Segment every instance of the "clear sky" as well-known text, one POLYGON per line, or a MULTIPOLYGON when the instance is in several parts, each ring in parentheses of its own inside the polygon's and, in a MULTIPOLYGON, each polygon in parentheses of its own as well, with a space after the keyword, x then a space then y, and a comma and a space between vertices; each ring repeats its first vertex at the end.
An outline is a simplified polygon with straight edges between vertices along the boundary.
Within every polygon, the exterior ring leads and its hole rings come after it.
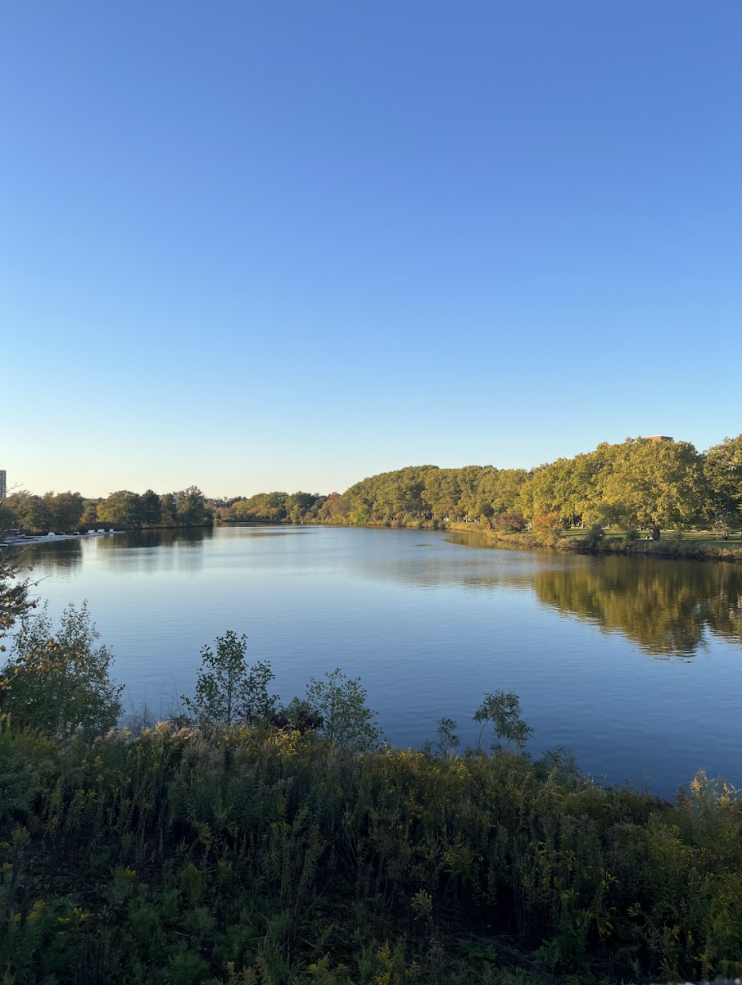
POLYGON ((163 491, 196 483, 210 496, 272 490, 340 491, 364 476, 410 464, 532 466, 631 435, 665 433, 706 447, 742 430, 742 9, 740 0, 620 0, 486 0, 458 3, 429 0, 217 0, 5 0, 0 11, 0 461, 12 486, 103 495, 120 488, 163 491))

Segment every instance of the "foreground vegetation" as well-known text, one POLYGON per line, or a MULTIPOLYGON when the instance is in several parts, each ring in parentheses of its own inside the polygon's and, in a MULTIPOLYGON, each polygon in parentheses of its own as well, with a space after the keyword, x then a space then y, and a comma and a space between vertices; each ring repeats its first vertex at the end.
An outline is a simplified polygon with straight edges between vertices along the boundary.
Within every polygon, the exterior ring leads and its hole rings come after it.
POLYGON ((79 740, 66 745, 6 722, 0 734, 0 870, 0 903, 4 925, 0 954, 6 982, 287 983, 490 983, 554 981, 665 981, 742 972, 742 814, 738 797, 699 778, 690 796, 674 806, 628 789, 603 790, 561 769, 558 759, 532 762, 522 753, 504 750, 460 756, 383 748, 361 755, 313 734, 284 729, 234 727, 210 735, 162 724, 133 740, 114 733, 89 746, 79 740))
POLYGON ((482 728, 476 749, 459 750, 456 721, 439 721, 437 743, 417 752, 384 746, 360 684, 335 671, 309 683, 305 695, 282 707, 270 690, 273 674, 268 663, 246 664, 246 640, 229 631, 203 650, 201 671, 179 719, 131 732, 113 727, 120 713, 120 689, 110 680, 111 653, 100 645, 86 609, 68 609, 59 627, 31 611, 28 587, 0 554, 0 635, 16 624, 0 674, 0 968, 4 985, 147 983, 158 985, 495 985, 666 981, 742 973, 742 796, 701 774, 673 804, 629 788, 604 789, 581 776, 570 755, 560 748, 535 761, 525 750, 531 731, 522 720, 516 695, 499 691, 487 695, 474 716, 482 728))

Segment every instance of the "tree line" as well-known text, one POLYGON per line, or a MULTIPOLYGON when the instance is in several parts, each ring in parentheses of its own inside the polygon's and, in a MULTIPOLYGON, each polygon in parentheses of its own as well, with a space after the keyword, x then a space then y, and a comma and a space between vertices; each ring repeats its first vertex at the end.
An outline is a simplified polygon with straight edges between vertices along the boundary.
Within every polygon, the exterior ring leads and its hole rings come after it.
POLYGON ((201 526, 213 522, 213 514, 201 490, 195 485, 181 491, 159 494, 150 489, 141 494, 122 489, 100 499, 86 499, 78 492, 48 493, 43 496, 35 495, 25 490, 13 493, 0 503, 0 530, 17 528, 30 532, 66 532, 102 524, 125 528, 159 528, 201 526))
POLYGON ((614 527, 627 531, 647 530, 657 540, 662 529, 682 530, 698 525, 711 526, 725 539, 742 523, 742 439, 742 434, 699 453, 690 442, 626 438, 621 444, 600 444, 595 450, 529 469, 500 469, 492 465, 443 468, 431 465, 413 466, 363 479, 341 494, 266 492, 247 497, 208 500, 197 487, 159 496, 150 489, 140 495, 123 489, 101 500, 84 500, 79 493, 48 494, 42 497, 21 491, 0 502, 0 529, 16 526, 31 530, 72 529, 80 524, 108 523, 129 528, 144 527, 191 526, 224 521, 287 523, 381 524, 438 526, 459 522, 480 522, 505 532, 534 529, 547 541, 559 529, 579 527, 614 527))
POLYGON ((478 521, 499 529, 518 531, 528 526, 585 527, 594 526, 649 530, 658 539, 662 528, 684 529, 697 524, 712 524, 724 537, 739 526, 742 516, 742 434, 700 453, 688 442, 628 438, 619 445, 602 444, 592 451, 527 470, 477 466, 446 470, 432 466, 413 467, 374 476, 352 486, 329 507, 335 519, 351 523, 436 523, 478 521))
POLYGON ((573 527, 617 527, 625 531, 647 530, 658 540, 661 528, 681 530, 696 525, 711 525, 725 538, 742 523, 742 434, 699 453, 690 442, 627 438, 622 444, 601 444, 593 451, 529 469, 500 469, 492 465, 443 468, 431 465, 413 466, 364 478, 343 493, 325 496, 282 492, 261 493, 249 498, 238 497, 218 504, 215 512, 221 519, 272 522, 417 525, 436 526, 459 522, 479 522, 508 533, 534 528, 547 541, 552 531, 573 527))

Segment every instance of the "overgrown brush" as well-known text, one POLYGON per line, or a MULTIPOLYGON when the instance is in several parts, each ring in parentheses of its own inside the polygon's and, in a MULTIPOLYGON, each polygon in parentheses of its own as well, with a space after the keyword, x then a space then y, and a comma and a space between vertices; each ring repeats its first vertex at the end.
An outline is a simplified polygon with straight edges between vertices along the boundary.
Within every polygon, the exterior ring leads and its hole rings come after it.
POLYGON ((628 788, 604 789, 576 776, 558 757, 536 762, 512 748, 457 756, 388 748, 359 755, 311 732, 265 727, 228 729, 208 735, 162 724, 133 740, 116 731, 92 744, 57 745, 31 730, 15 730, 5 722, 0 733, 0 899, 5 932, 0 937, 0 966, 15 985, 40 982, 289 983, 505 982, 506 967, 532 962, 532 980, 574 974, 580 981, 670 979, 742 972, 742 812, 737 794, 698 778, 690 795, 674 806, 628 788))

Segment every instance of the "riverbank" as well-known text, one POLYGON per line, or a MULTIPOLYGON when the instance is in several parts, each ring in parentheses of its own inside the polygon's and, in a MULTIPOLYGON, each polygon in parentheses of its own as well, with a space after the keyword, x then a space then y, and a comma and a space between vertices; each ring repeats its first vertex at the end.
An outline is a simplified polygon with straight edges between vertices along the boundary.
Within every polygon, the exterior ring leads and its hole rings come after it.
POLYGON ((607 535, 600 539, 591 538, 587 532, 571 531, 558 537, 547 543, 532 533, 507 533, 494 530, 479 524, 463 523, 448 523, 444 529, 474 534, 493 545, 515 548, 550 550, 572 553, 595 554, 611 554, 629 556, 643 556, 667 559, 742 562, 742 542, 722 541, 716 544, 678 536, 670 533, 658 541, 640 539, 630 540, 619 535, 607 535))
POLYGON ((210 736, 162 724, 134 739, 116 731, 88 746, 78 740, 66 746, 36 733, 0 723, 0 917, 0 965, 14 985, 53 979, 59 985, 137 982, 224 985, 553 985, 563 983, 678 981, 742 973, 742 813, 738 794, 702 776, 673 804, 627 787, 604 789, 581 777, 563 753, 536 760, 510 750, 462 755, 385 748, 359 756, 309 732, 239 727, 210 736))

